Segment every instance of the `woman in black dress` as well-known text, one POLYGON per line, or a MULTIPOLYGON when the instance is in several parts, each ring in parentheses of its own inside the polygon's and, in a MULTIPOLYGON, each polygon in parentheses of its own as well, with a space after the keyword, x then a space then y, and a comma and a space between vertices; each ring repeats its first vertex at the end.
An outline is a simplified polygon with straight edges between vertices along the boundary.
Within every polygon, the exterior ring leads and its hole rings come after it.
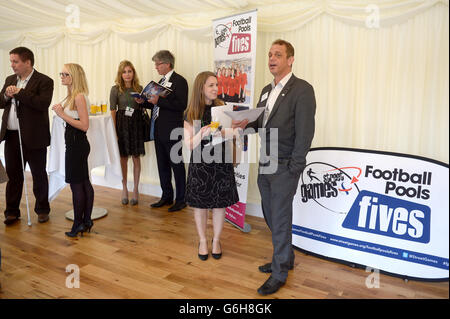
POLYGON ((57 104, 52 107, 56 114, 66 122, 65 139, 66 144, 65 161, 65 181, 70 184, 72 192, 74 211, 74 222, 71 231, 64 233, 70 237, 76 237, 79 232, 90 231, 93 224, 91 219, 94 197, 94 191, 89 179, 88 160, 88 156, 90 152, 90 146, 86 136, 86 133, 89 127, 88 100, 88 88, 86 78, 84 71, 80 65, 71 63, 65 64, 60 75, 62 84, 67 86, 68 92, 64 105, 57 104))
POLYGON ((133 162, 133 171, 134 185, 133 196, 130 202, 131 206, 138 204, 140 172, 141 172, 141 165, 140 156, 145 155, 144 140, 144 125, 142 113, 144 111, 131 95, 130 92, 141 92, 143 87, 139 84, 139 80, 134 67, 130 61, 124 60, 119 65, 115 83, 110 92, 110 106, 111 114, 115 124, 118 141, 122 173, 123 179, 122 204, 128 204, 127 174, 128 170, 128 159, 131 155, 133 162))
MULTIPOLYGON (((221 143, 214 146, 209 145, 212 130, 211 119, 211 108, 218 105, 223 105, 222 101, 217 99, 218 83, 216 76, 213 72, 202 72, 196 77, 190 102, 186 111, 184 126, 184 142, 192 153, 189 165, 186 189, 186 204, 194 208, 195 221, 199 237, 198 257, 205 261, 208 257, 208 248, 206 236, 206 230, 208 215, 208 209, 212 210, 213 237, 212 246, 212 256, 217 259, 221 258, 222 252, 220 241, 220 236, 223 228, 226 208, 236 203, 239 199, 235 180, 233 163, 230 148, 225 146, 226 143, 221 143)), ((218 132, 224 134, 233 134, 232 128, 218 132)))

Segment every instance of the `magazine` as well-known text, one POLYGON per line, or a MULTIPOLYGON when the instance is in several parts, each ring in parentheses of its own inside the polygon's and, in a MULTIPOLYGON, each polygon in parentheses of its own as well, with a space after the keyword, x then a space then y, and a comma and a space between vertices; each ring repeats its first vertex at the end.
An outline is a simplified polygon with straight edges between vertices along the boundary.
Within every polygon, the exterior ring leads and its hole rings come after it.
POLYGON ((172 91, 170 88, 165 87, 160 84, 156 83, 155 81, 151 81, 140 93, 136 92, 131 92, 130 95, 136 98, 140 98, 146 100, 152 95, 157 95, 161 97, 165 97, 169 95, 172 91))

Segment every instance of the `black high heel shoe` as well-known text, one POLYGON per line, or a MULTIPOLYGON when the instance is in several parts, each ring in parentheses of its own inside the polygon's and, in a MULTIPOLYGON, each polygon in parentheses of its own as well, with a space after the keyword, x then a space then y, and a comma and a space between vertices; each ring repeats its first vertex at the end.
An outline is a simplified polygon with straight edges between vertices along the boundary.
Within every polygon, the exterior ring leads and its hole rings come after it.
POLYGON ((92 220, 90 220, 84 223, 85 229, 88 230, 86 231, 90 233, 91 229, 93 225, 94 224, 92 220))
MULTIPOLYGON (((218 259, 220 259, 222 255, 222 252, 221 252, 217 254, 211 252, 213 258, 218 259)), ((212 248, 213 246, 214 238, 212 241, 212 248)), ((220 242, 219 240, 219 245, 221 249, 221 247, 220 242)))
MULTIPOLYGON (((198 257, 203 261, 206 261, 208 258, 209 254, 205 254, 205 255, 198 253, 198 257)), ((200 242, 198 247, 199 249, 200 247, 200 242)))
POLYGON ((82 232, 81 233, 81 237, 83 237, 83 232, 85 232, 85 226, 83 223, 76 227, 72 227, 71 231, 69 232, 65 232, 66 235, 70 237, 77 237, 78 233, 82 232))

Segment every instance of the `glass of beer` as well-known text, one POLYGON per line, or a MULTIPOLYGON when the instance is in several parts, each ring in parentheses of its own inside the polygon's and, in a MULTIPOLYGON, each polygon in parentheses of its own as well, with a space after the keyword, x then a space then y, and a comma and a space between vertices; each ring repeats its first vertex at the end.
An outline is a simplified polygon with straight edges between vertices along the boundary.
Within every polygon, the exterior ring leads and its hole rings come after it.
POLYGON ((91 104, 90 107, 90 111, 91 115, 96 115, 97 112, 97 108, 95 104, 91 104))
POLYGON ((96 105, 97 115, 102 115, 102 111, 101 104, 100 102, 96 102, 96 105))
POLYGON ((103 101, 101 105, 101 109, 102 113, 106 113, 107 111, 107 106, 106 102, 103 101))

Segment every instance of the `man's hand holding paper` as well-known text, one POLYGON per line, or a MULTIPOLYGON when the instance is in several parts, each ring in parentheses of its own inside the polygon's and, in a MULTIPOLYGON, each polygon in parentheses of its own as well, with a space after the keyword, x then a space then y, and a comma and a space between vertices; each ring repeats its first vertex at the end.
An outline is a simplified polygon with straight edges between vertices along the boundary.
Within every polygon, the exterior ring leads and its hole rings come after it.
POLYGON ((252 122, 256 120, 261 114, 264 110, 264 108, 260 107, 260 108, 238 111, 224 111, 225 114, 229 116, 233 120, 239 121, 248 120, 248 122, 252 122))

